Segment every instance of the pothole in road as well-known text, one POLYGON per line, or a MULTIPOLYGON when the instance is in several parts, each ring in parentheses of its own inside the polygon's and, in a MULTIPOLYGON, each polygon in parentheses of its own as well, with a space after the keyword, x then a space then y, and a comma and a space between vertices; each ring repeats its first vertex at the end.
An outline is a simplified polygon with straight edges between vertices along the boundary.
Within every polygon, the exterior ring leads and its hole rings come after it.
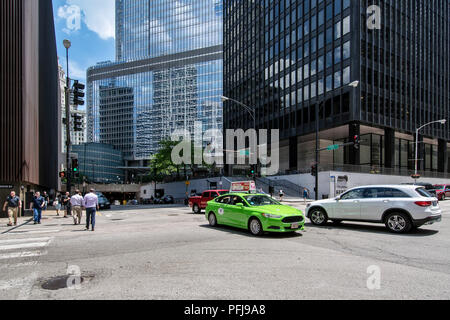
POLYGON ((86 275, 79 277, 74 276, 70 275, 63 275, 65 276, 61 276, 53 277, 49 279, 42 282, 41 287, 46 290, 51 290, 53 291, 67 288, 71 286, 81 285, 82 283, 87 282, 94 278, 94 275, 86 275))

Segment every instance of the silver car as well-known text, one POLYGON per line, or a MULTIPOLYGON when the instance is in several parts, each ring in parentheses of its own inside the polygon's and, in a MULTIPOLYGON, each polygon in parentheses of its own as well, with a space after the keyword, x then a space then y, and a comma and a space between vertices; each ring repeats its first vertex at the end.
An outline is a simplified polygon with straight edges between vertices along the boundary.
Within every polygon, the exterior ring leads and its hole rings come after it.
POLYGON ((439 206, 438 199, 434 197, 422 187, 410 185, 374 185, 354 188, 349 190, 337 198, 318 201, 312 203, 307 206, 306 215, 314 225, 325 225, 329 219, 337 224, 344 220, 377 223, 384 223, 389 230, 395 233, 403 233, 427 224, 431 224, 441 221, 441 217, 442 211, 439 206))

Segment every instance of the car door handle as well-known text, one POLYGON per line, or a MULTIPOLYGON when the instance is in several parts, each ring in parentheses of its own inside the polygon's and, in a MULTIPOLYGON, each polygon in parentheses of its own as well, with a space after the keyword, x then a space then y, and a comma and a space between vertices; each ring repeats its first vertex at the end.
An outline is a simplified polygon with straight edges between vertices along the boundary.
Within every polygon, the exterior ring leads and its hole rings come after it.
POLYGON ((358 200, 354 200, 354 203, 359 203, 361 201, 358 200))
POLYGON ((382 202, 386 203, 389 203, 389 200, 385 200, 382 202))

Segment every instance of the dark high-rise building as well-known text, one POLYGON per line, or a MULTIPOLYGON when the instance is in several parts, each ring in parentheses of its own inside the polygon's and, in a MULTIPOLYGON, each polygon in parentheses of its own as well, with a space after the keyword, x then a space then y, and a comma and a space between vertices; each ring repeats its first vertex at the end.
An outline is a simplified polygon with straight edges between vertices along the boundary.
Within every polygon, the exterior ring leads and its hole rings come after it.
POLYGON ((5 194, 10 192, 6 186, 13 186, 17 193, 23 185, 25 191, 33 189, 40 189, 49 190, 57 188, 58 170, 58 67, 52 4, 52 0, 5 0, 0 2, 0 21, 2 21, 2 31, 0 37, 1 74, 0 89, 0 184, 2 188, 0 192, 0 198, 3 202, 5 194))
MULTIPOLYGON (((359 1, 341 0, 278 0, 246 1, 224 0, 224 95, 256 108, 257 128, 280 129, 280 171, 307 171, 315 161, 316 108, 319 108, 320 149, 329 145, 351 142, 355 135, 360 135, 361 147, 357 150, 351 146, 321 153, 321 169, 370 171, 407 174, 414 170, 416 129, 432 121, 443 119, 450 120, 450 0, 359 1)), ((450 132, 448 121, 446 125, 436 123, 421 129, 419 139, 419 169, 427 175, 444 176, 439 172, 450 172, 450 132)), ((249 128, 254 124, 246 110, 228 100, 224 106, 224 129, 249 128)))

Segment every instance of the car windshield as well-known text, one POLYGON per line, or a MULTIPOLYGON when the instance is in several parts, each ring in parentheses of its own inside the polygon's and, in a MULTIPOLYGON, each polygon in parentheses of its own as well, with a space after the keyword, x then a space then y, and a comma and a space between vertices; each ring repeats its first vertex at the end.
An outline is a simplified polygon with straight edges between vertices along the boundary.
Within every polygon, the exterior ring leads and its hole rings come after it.
POLYGON ((440 190, 444 189, 445 186, 443 185, 437 185, 436 184, 435 189, 440 190))
POLYGON ((433 194, 432 196, 426 189, 422 188, 417 188, 416 191, 420 195, 424 197, 431 198, 433 198, 433 194))
POLYGON ((274 199, 264 195, 250 195, 244 197, 247 202, 252 206, 257 206, 276 205, 280 205, 280 203, 275 200, 274 199))

